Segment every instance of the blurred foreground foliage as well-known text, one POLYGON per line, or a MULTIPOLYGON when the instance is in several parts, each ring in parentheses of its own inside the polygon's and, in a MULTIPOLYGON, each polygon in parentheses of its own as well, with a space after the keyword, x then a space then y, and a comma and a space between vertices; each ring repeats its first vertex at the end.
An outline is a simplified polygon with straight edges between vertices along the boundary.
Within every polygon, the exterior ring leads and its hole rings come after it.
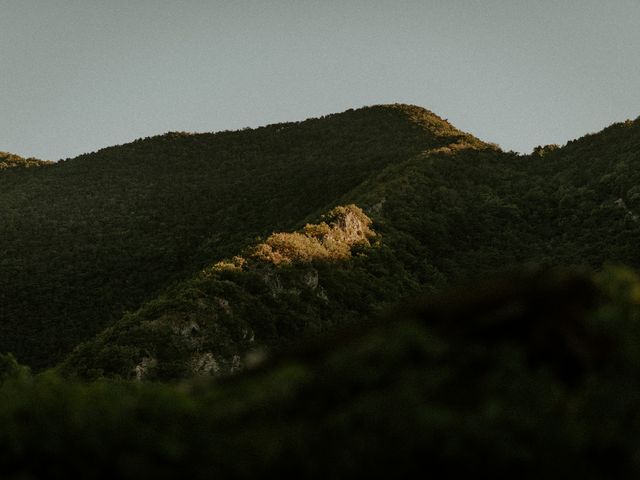
POLYGON ((80 383, 63 380, 50 373, 28 376, 7 356, 1 357, 0 418, 0 468, 4 478, 213 478, 254 478, 259 475, 294 475, 311 478, 378 477, 445 471, 449 475, 596 478, 631 478, 640 474, 640 413, 640 279, 629 269, 610 267, 595 275, 573 271, 530 271, 488 281, 410 303, 379 318, 302 343, 294 350, 270 354, 253 368, 225 379, 199 379, 173 384, 107 381, 80 383))

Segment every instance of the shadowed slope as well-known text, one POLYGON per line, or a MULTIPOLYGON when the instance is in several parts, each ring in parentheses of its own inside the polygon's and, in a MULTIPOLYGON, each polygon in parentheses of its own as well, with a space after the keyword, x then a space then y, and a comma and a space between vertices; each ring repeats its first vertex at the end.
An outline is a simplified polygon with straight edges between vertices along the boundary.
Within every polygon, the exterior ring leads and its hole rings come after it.
POLYGON ((234 255, 260 235, 293 229, 337 204, 337 199, 386 166, 403 161, 421 151, 464 139, 479 142, 424 109, 403 105, 368 107, 297 123, 273 125, 253 130, 207 134, 172 133, 106 149, 40 169, 29 169, 23 176, 0 175, 0 241, 0 351, 12 351, 22 361, 37 367, 51 365, 76 344, 85 340, 174 281, 188 277, 206 265, 221 258, 234 255))
POLYGON ((320 224, 307 224, 301 232, 272 234, 265 241, 248 249, 245 254, 212 265, 116 323, 95 338, 75 349, 62 365, 61 371, 68 376, 79 376, 86 379, 105 376, 126 378, 174 380, 195 375, 219 375, 232 373, 243 367, 242 357, 251 350, 278 345, 317 332, 348 323, 353 314, 345 303, 339 300, 339 294, 354 295, 353 302, 361 305, 356 312, 361 315, 372 307, 362 298, 358 298, 357 289, 374 287, 354 275, 358 267, 349 261, 368 247, 375 234, 369 227, 371 221, 357 206, 338 207, 327 213, 320 224), (344 293, 344 281, 329 283, 333 270, 344 270, 352 275, 352 290, 344 293))
MULTIPOLYGON (((258 247, 263 259, 294 268, 262 272, 244 271, 241 261, 228 262, 229 271, 209 282, 194 280, 184 282, 121 323, 115 329, 82 347, 83 355, 73 355, 69 371, 92 377, 101 372, 130 377, 143 358, 156 358, 156 351, 164 351, 163 358, 172 368, 157 371, 160 378, 178 378, 217 370, 201 367, 203 363, 184 360, 195 354, 210 367, 222 359, 236 358, 233 369, 241 367, 240 356, 249 349, 294 340, 304 334, 335 325, 351 323, 422 289, 436 290, 475 278, 479 280, 494 272, 530 264, 588 266, 597 269, 610 258, 640 267, 640 256, 629 240, 640 237, 640 224, 616 198, 618 193, 600 189, 608 169, 626 171, 632 177, 640 164, 635 135, 619 135, 614 145, 605 140, 578 158, 571 158, 572 146, 526 157, 507 153, 488 145, 460 139, 446 146, 434 148, 381 169, 341 198, 341 202, 361 205, 372 220, 376 235, 374 245, 359 247, 358 255, 338 264, 322 262, 321 246, 301 233, 278 233, 258 247), (238 331, 221 343, 202 343, 180 350, 188 331, 182 327, 196 317, 204 332, 219 324, 217 310, 228 312, 228 324, 238 331), (146 321, 162 318, 168 331, 172 329, 177 333, 165 335, 141 334, 146 321), (298 265, 287 258, 301 259, 315 252, 315 261, 311 267, 298 265), (586 176, 577 184, 577 169, 588 171, 591 164, 596 175, 586 176), (208 313, 198 305, 203 304, 218 306, 208 313), (304 247, 304 255, 296 254, 295 246, 304 247)), ((616 127, 586 139, 606 138, 616 127)))

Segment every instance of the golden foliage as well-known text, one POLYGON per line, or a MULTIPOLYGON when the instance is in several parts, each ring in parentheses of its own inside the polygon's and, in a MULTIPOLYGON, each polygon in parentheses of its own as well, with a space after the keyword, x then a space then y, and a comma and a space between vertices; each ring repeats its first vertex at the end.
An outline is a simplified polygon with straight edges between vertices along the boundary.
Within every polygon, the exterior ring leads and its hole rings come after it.
POLYGON ((324 217, 330 223, 307 224, 302 232, 284 233, 274 233, 252 250, 249 258, 278 265, 297 263, 307 263, 318 260, 337 260, 346 259, 351 256, 351 248, 357 244, 369 244, 368 238, 376 234, 370 229, 371 221, 363 211, 355 205, 338 206, 324 217))

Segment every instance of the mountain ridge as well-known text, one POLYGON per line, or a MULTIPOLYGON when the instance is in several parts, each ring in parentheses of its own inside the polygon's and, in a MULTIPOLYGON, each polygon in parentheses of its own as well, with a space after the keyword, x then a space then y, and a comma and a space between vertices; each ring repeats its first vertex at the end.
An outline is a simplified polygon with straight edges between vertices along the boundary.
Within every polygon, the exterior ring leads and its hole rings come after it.
MULTIPOLYGON (((358 204, 371 217, 383 247, 371 253, 379 279, 363 264, 344 275, 371 279, 372 291, 358 290, 372 305, 355 306, 349 315, 363 315, 390 301, 423 288, 436 289, 524 262, 582 264, 597 267, 606 259, 640 265, 627 240, 640 236, 632 213, 640 211, 640 192, 634 187, 638 120, 616 124, 598 133, 526 156, 504 151, 457 129, 431 111, 402 103, 361 108, 318 118, 239 131, 196 134, 170 133, 108 148, 40 168, 2 170, 0 174, 0 252, 0 300, 3 310, 0 325, 0 350, 8 350, 36 368, 52 367, 77 346, 174 286, 181 285, 212 263, 234 256, 275 232, 293 232, 340 205, 358 204), (403 288, 390 286, 391 277, 403 288)), ((338 311, 351 303, 340 295, 338 311)))
MULTIPOLYGON (((571 185, 557 156, 567 150, 547 148, 544 155, 537 153, 527 156, 502 151, 494 145, 456 139, 455 143, 426 150, 400 161, 387 165, 340 198, 336 203, 360 205, 373 220, 377 247, 362 250, 358 259, 350 260, 340 267, 345 277, 336 284, 335 272, 315 263, 313 272, 314 288, 319 288, 344 320, 369 316, 387 305, 425 289, 436 290, 496 271, 532 262, 551 265, 559 263, 599 268, 607 259, 623 259, 638 266, 638 255, 629 254, 627 242, 616 236, 640 234, 637 225, 627 232, 624 213, 606 191, 592 191, 590 197, 602 195, 597 216, 609 229, 600 252, 592 249, 593 240, 584 242, 591 255, 576 259, 575 252, 580 250, 566 233, 584 237, 594 234, 584 224, 592 221, 587 210, 582 217, 565 218, 563 207, 574 193, 580 197, 587 190, 598 186, 585 177, 585 184, 575 183, 575 192, 562 190, 571 185), (344 288, 352 289, 352 296, 367 300, 359 303, 339 293, 344 288), (385 274, 376 273, 383 266, 385 274)), ((295 298, 272 304, 268 287, 266 296, 219 296, 233 312, 244 311, 231 322, 251 325, 266 318, 275 325, 288 315, 298 319, 300 324, 315 325, 312 330, 336 325, 323 311, 327 306, 321 303, 315 304, 306 297, 305 275, 312 274, 308 271, 300 274, 297 285, 286 272, 277 273, 307 302, 304 310, 297 306, 295 298), (254 318, 253 308, 262 318, 254 318)), ((102 358, 105 365, 115 362, 119 368, 95 370, 129 378, 142 357, 130 350, 139 348, 122 330, 101 346, 86 344, 84 355, 75 358, 75 368, 92 363, 91 358, 102 358), (123 363, 119 354, 109 359, 107 345, 127 347, 127 355, 137 355, 123 363)), ((184 302, 180 311, 159 308, 151 317, 134 314, 127 317, 127 330, 138 321, 146 322, 156 315, 174 316, 176 321, 198 311, 198 298, 184 302)), ((248 347, 238 338, 235 351, 232 341, 218 350, 238 359, 251 348, 260 348, 272 343, 262 341, 248 347)), ((275 278, 271 276, 264 279, 257 278, 254 284, 236 277, 226 277, 241 291, 262 288, 275 278)), ((206 291, 212 287, 187 280, 169 295, 185 299, 191 290, 206 291)), ((184 363, 161 371, 160 379, 178 378, 199 373, 186 369, 184 363)), ((165 353, 165 359, 175 359, 184 354, 165 353)), ((150 353, 160 345, 151 343, 146 347, 150 353)), ((590 149, 593 138, 588 137, 585 146, 590 149)), ((620 166, 627 159, 615 157, 620 166)), ((602 135, 608 135, 616 129, 604 131, 602 135)), ((279 338, 297 338, 282 334, 279 338)), ((143 337, 138 331, 132 338, 143 337)))
POLYGON ((0 175, 0 203, 0 249, 6 252, 0 267, 0 291, 4 320, 0 325, 0 349, 12 351, 22 360, 40 368, 60 359, 62 354, 120 317, 126 311, 157 295, 166 285, 188 277, 211 261, 234 255, 256 237, 294 228, 336 206, 335 199, 357 185, 377 169, 459 138, 471 138, 424 109, 400 106, 366 108, 306 121, 242 131, 191 135, 173 134, 145 139, 56 163, 43 170, 25 170, 18 176, 0 175), (438 127, 435 133, 424 129, 438 127))
POLYGON ((73 157, 67 157, 53 163, 73 161, 109 151, 142 143, 183 138, 232 135, 240 133, 271 131, 278 131, 319 121, 330 120, 347 115, 357 115, 362 113, 378 111, 397 112, 404 114, 411 122, 420 127, 426 132, 435 137, 451 137, 455 138, 462 137, 479 142, 484 143, 473 135, 458 129, 448 121, 427 108, 412 104, 402 103, 385 103, 346 109, 340 112, 306 118, 302 120, 271 123, 254 127, 247 127, 229 130, 222 130, 202 132, 193 131, 169 131, 159 134, 137 138, 127 142, 107 146, 90 152, 82 153, 73 157))

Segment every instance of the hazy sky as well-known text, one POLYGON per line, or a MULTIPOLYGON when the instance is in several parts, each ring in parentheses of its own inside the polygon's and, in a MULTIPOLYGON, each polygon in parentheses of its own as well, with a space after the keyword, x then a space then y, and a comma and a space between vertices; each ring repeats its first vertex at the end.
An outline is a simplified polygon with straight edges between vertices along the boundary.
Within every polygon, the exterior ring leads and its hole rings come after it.
POLYGON ((485 140, 499 143, 504 149, 528 152, 537 144, 562 143, 615 122, 640 116, 640 0, 434 0, 430 1, 268 0, 249 1, 145 0, 0 0, 0 150, 48 159, 58 159, 168 131, 218 131, 307 118, 370 104, 400 102, 422 105, 485 140))

